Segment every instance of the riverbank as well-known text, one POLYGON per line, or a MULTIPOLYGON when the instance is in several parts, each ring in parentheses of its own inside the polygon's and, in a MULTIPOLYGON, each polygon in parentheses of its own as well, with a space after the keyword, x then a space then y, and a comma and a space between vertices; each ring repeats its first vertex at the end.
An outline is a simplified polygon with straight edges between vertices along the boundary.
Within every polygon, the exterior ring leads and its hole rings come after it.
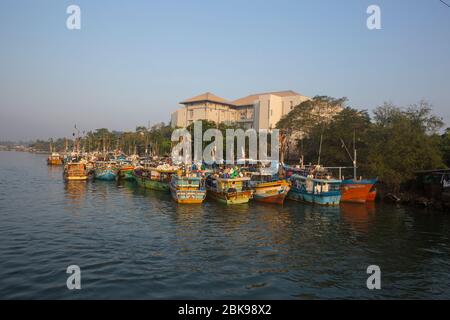
POLYGON ((407 183, 402 191, 397 191, 397 192, 384 188, 382 184, 377 186, 378 195, 376 200, 380 203, 397 204, 409 207, 423 208, 431 210, 435 210, 444 213, 450 213, 450 191, 445 189, 438 183, 428 188, 423 188, 425 187, 415 180, 407 183))

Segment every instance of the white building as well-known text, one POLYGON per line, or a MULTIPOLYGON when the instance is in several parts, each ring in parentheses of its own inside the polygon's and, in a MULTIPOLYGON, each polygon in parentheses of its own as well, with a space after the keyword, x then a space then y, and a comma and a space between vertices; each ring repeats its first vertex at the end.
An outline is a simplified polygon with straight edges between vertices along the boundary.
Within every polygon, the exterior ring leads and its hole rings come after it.
POLYGON ((213 121, 217 123, 240 123, 244 128, 267 129, 275 128, 276 124, 283 116, 291 111, 296 106, 310 98, 289 90, 285 91, 262 93, 251 95, 232 101, 221 98, 209 92, 186 100, 180 103, 185 106, 171 114, 171 127, 185 127, 194 121, 199 120, 206 120, 213 121))

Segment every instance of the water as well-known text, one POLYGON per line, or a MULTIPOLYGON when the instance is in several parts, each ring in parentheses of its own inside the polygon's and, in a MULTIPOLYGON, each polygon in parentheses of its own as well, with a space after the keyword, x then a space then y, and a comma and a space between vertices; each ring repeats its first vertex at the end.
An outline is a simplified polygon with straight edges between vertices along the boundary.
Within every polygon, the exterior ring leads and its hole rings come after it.
POLYGON ((389 206, 344 205, 339 208, 323 208, 289 202, 283 206, 251 204, 229 207, 209 201, 200 206, 176 205, 168 194, 139 189, 132 182, 119 185, 113 182, 62 182, 62 167, 46 167, 45 156, 14 152, 0 152, 0 299, 91 299, 176 299, 314 299, 337 298, 391 299, 450 298, 450 216, 436 212, 389 206), (381 267, 381 290, 371 291, 366 288, 366 268, 373 264, 381 267), (81 290, 69 291, 66 286, 67 267, 73 264, 81 266, 81 290))

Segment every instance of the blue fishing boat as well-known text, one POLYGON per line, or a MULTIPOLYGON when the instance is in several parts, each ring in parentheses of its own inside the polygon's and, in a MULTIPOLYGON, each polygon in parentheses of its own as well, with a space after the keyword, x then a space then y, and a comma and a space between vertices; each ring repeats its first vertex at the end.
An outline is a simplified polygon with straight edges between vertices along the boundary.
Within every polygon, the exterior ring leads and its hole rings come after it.
POLYGON ((95 165, 94 171, 95 179, 100 180, 111 181, 116 180, 118 172, 118 170, 116 167, 115 163, 109 162, 97 162, 95 165))
POLYGON ((341 196, 340 185, 341 187, 341 180, 334 179, 323 167, 317 166, 314 168, 306 169, 302 172, 296 173, 290 176, 291 185, 291 189, 288 195, 288 199, 327 206, 332 206, 339 205, 341 196))

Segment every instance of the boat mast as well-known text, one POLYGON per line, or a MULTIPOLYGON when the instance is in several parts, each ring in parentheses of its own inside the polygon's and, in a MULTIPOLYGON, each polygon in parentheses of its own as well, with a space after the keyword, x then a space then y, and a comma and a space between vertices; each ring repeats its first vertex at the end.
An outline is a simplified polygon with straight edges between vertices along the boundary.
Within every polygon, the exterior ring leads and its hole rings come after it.
POLYGON ((320 165, 321 155, 322 148, 323 136, 323 132, 320 137, 320 142, 319 149, 318 160, 317 165, 320 165))

